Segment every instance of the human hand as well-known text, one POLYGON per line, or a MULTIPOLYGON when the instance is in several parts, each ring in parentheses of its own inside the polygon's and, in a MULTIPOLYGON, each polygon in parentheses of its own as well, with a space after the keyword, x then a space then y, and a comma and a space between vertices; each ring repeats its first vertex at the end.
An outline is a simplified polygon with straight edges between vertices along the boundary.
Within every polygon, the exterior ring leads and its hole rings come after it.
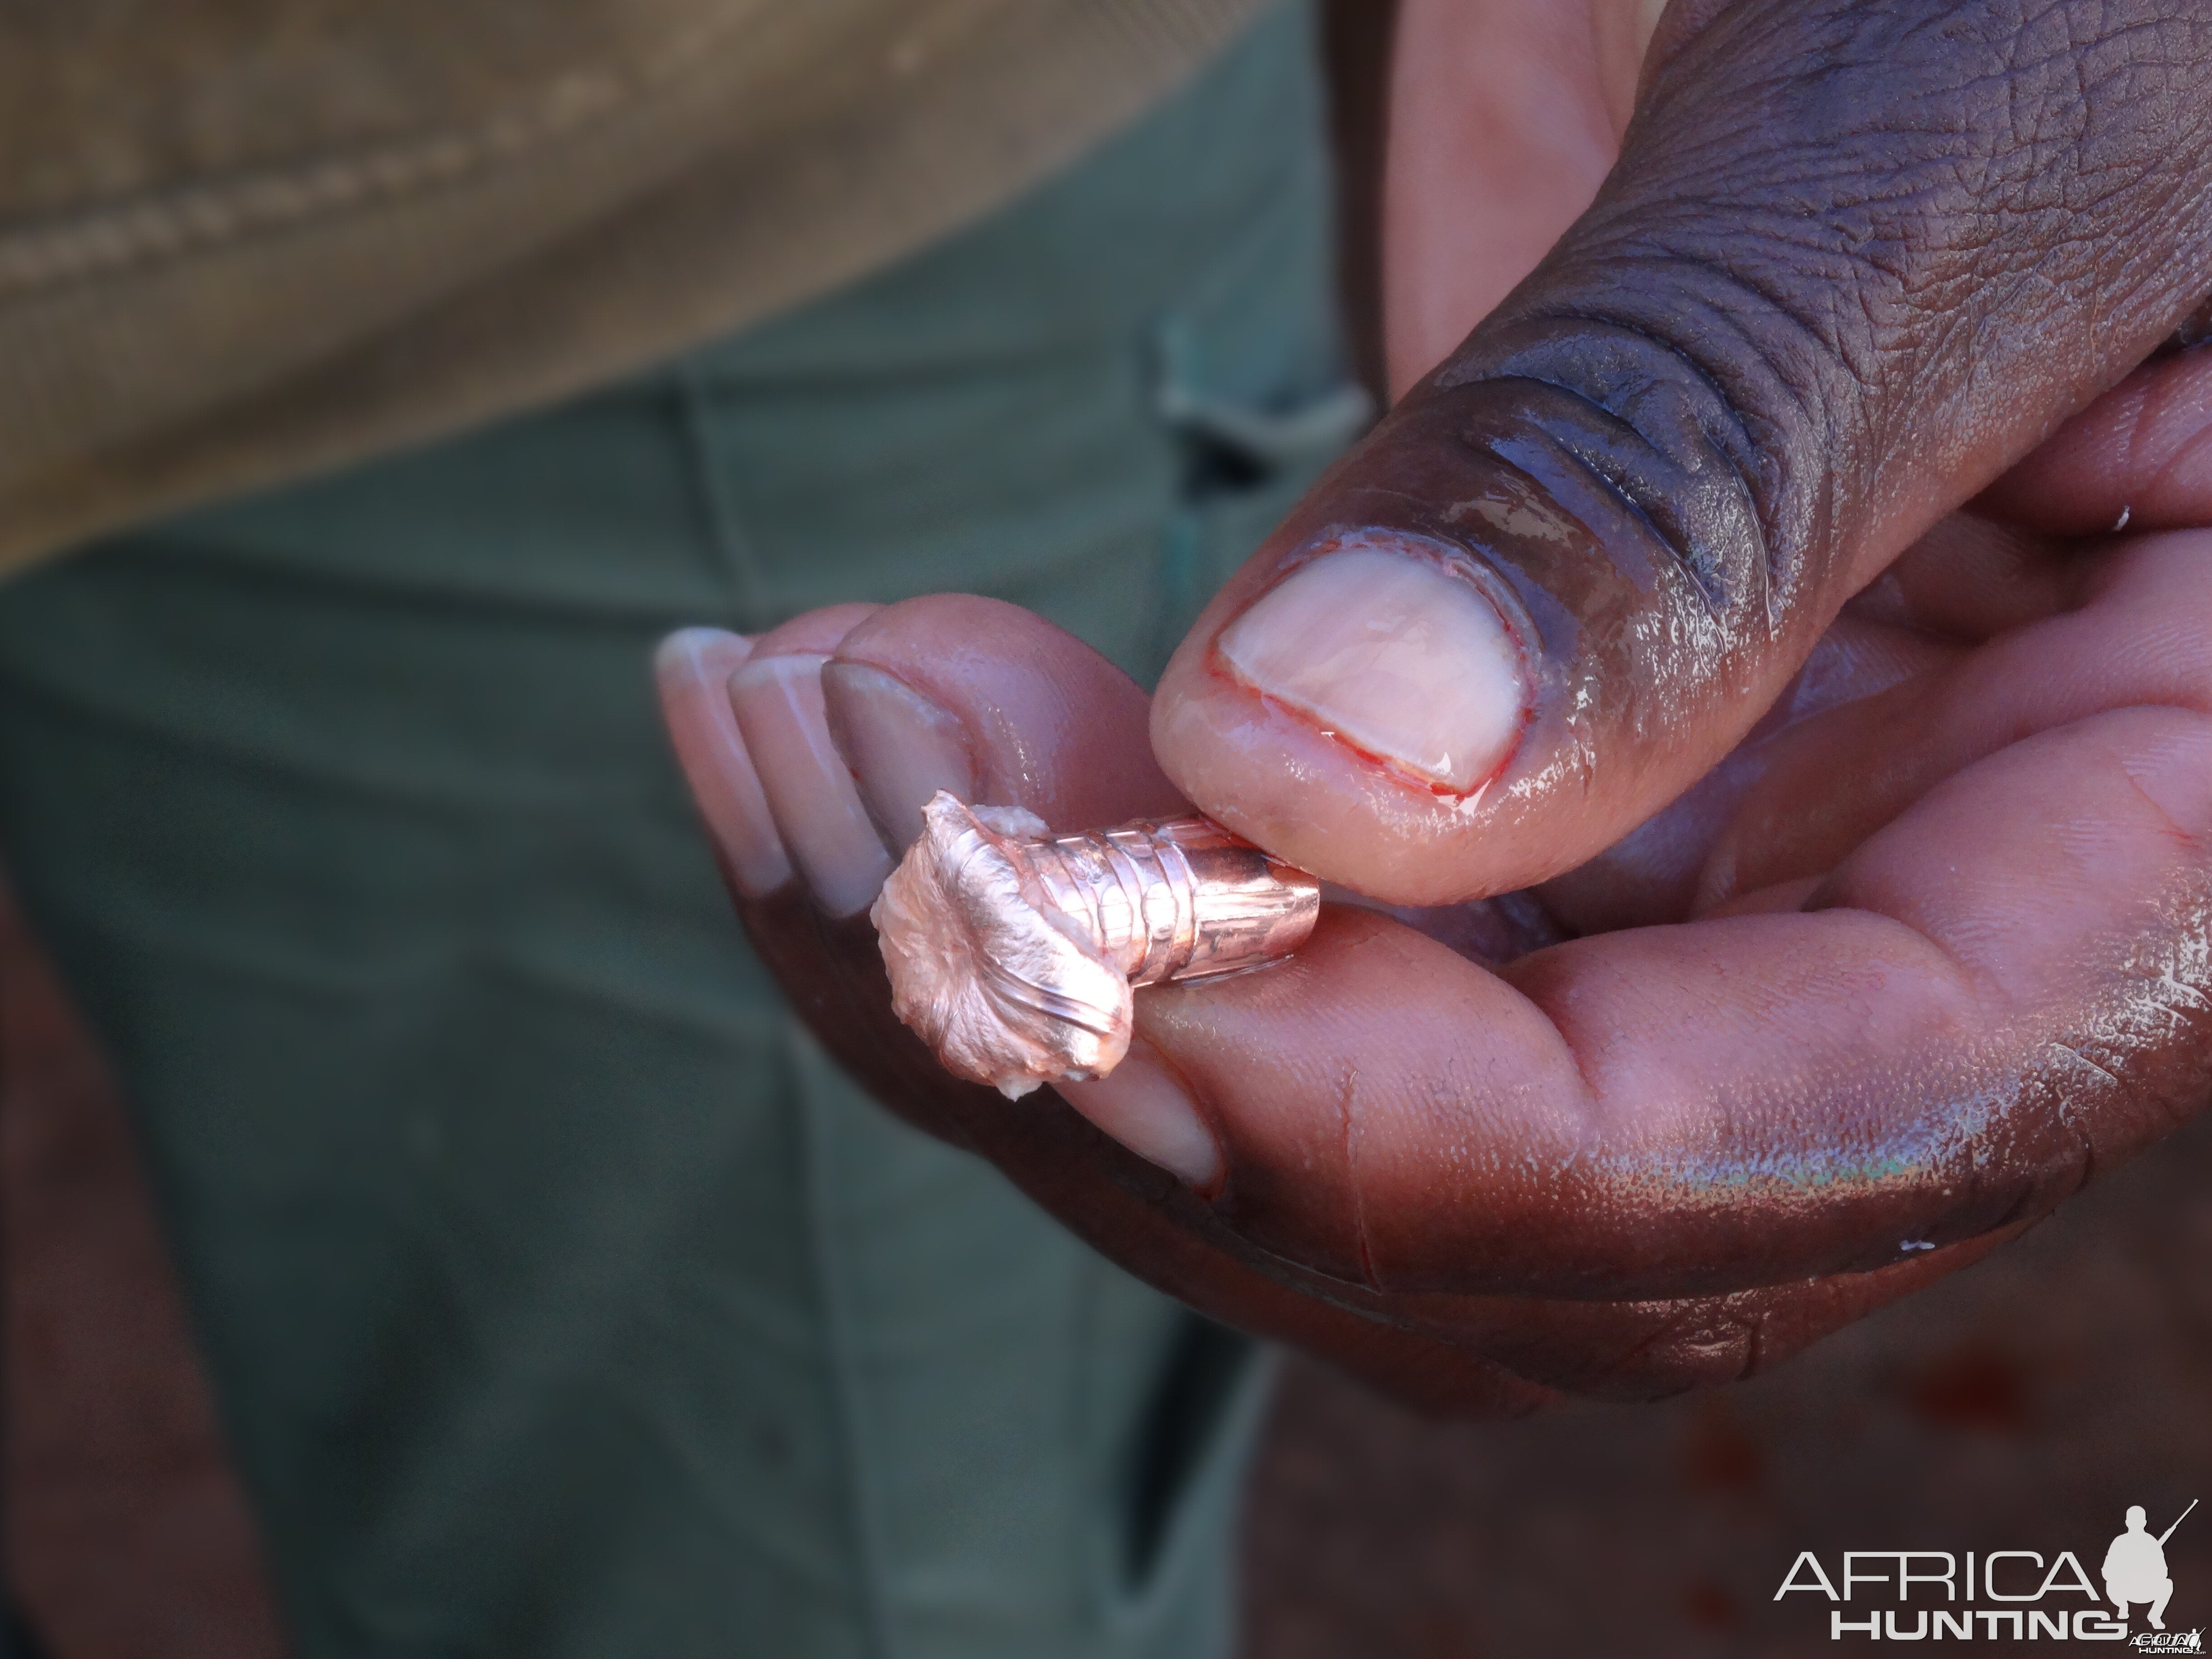
MULTIPOLYGON (((1425 1401, 1510 1409, 1563 1389, 1640 1394, 1739 1373, 1985 1249, 2202 1103, 2208 1050, 2204 831, 2212 801, 2202 538, 2136 538, 2086 550, 2051 537, 2212 517, 2198 439, 2212 415, 2203 364, 2185 356, 2144 371, 2000 485, 1982 517, 1942 517, 2150 346, 2207 287, 2203 20, 2166 12, 2067 40, 2075 125, 2033 146, 2046 54, 1970 75, 1973 9, 1778 5, 1729 9, 1655 70, 1622 167, 1541 269, 1314 495, 1202 620, 1163 685, 1152 734, 1168 775, 1213 814, 1318 872, 1387 899, 1434 905, 1544 884, 1540 911, 1516 902, 1450 919, 1500 956, 1551 921, 1583 936, 1486 970, 1396 921, 1335 908, 1291 966, 1218 986, 1146 992, 1131 1061, 1070 1099, 1182 1183, 1117 1156, 1068 1114, 951 1085, 887 1021, 864 923, 827 924, 794 884, 746 900, 749 924, 817 1028, 888 1097, 987 1154, 1109 1252, 1223 1317, 1307 1343, 1425 1401), (1389 674, 1322 673, 1379 636, 1389 674)), ((740 696, 744 738, 775 805, 758 872, 793 854, 830 910, 856 912, 885 866, 850 776, 890 825, 924 773, 1074 830, 1176 804, 1139 739, 1140 699, 1075 644, 1000 606, 934 600, 799 623, 757 645, 756 659, 811 647, 817 675, 756 660, 740 696)), ((721 644, 674 675, 697 779, 721 644)))

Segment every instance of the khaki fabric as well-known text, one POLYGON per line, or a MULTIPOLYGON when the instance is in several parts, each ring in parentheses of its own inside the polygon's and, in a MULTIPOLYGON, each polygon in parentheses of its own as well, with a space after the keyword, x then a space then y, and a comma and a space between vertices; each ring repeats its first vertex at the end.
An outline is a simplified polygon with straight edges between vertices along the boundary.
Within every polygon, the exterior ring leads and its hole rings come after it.
POLYGON ((103 529, 440 434, 600 382, 854 277, 1007 199, 1173 86, 1260 9, 1256 0, 378 0, 22 1, 0 9, 0 570, 103 529))

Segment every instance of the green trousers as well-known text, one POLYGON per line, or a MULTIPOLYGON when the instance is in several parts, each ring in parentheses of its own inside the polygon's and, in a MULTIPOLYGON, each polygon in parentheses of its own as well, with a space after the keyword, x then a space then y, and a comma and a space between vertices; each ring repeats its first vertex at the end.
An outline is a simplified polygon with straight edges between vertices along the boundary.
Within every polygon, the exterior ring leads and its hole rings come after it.
POLYGON ((756 629, 820 604, 966 588, 1034 606, 1148 678, 1202 601, 1358 424, 1332 319, 1326 162, 1309 12, 1281 9, 1170 105, 1015 208, 845 293, 565 407, 90 547, 0 592, 0 846, 24 903, 114 1056, 137 1117, 300 1653, 637 1659, 1220 1655, 1230 1640, 1231 1522, 1265 1372, 1244 1344, 1127 1279, 1057 1230, 983 1164, 902 1128, 845 1081, 797 1029, 733 921, 657 723, 647 666, 657 638, 692 622, 756 629))

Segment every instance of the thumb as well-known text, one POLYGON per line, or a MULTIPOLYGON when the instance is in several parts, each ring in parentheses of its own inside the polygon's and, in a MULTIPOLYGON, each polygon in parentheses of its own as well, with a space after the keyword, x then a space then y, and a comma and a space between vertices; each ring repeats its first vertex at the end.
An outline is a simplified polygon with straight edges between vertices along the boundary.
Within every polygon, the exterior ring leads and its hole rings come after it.
POLYGON ((1154 749, 1179 788, 1232 827, 1322 875, 1401 903, 1437 903, 1528 885, 1581 863, 1667 803, 1739 741, 1796 672, 1841 604, 1924 531, 2145 356, 2212 291, 2212 0, 1775 0, 1695 4, 1696 29, 1663 27, 1617 164, 1592 204, 1529 276, 1327 477, 1201 617, 1166 672, 1152 712, 1154 749))

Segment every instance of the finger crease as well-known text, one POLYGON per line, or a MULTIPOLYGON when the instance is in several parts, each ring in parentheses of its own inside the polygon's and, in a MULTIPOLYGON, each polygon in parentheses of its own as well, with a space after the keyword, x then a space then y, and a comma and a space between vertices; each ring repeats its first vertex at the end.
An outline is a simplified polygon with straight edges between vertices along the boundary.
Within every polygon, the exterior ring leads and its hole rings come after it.
POLYGON ((1355 1250, 1361 1274, 1369 1287, 1379 1292, 1382 1288, 1375 1267, 1370 1244, 1368 1217, 1363 1186, 1357 1165, 1357 1113, 1354 1103, 1357 1088, 1357 1067, 1346 1067, 1339 1092, 1338 1103, 1341 1136, 1341 1154, 1349 1194, 1355 1250))

